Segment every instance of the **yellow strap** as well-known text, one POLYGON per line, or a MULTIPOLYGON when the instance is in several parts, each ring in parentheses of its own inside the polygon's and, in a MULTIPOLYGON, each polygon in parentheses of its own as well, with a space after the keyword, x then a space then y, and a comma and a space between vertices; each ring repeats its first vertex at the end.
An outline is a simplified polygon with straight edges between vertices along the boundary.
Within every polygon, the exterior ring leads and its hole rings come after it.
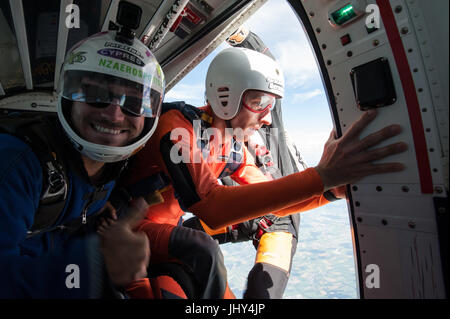
POLYGON ((261 237, 258 248, 255 263, 265 263, 273 265, 282 269, 289 273, 291 258, 292 240, 293 236, 291 233, 283 232, 269 232, 271 233, 266 233, 261 237))
POLYGON ((216 230, 209 228, 201 219, 200 222, 206 233, 210 235, 211 236, 217 235, 219 234, 223 234, 227 232, 227 227, 220 228, 216 230))
POLYGON ((155 191, 155 192, 145 195, 144 198, 149 206, 151 206, 165 202, 164 201, 164 199, 159 191, 155 191))
POLYGON ((162 189, 154 191, 153 193, 150 193, 144 196, 143 196, 149 206, 152 206, 157 204, 164 203, 164 199, 162 195, 161 194, 166 191, 170 188, 170 185, 162 189))
POLYGON ((207 123, 212 124, 213 120, 213 118, 206 113, 202 113, 201 115, 201 119, 204 121, 209 122, 207 123))

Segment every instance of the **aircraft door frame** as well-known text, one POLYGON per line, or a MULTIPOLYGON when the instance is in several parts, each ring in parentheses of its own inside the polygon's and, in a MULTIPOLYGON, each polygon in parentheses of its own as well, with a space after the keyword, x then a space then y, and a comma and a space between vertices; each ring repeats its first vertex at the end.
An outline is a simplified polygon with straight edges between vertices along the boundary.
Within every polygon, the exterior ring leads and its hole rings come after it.
POLYGON ((320 70, 335 128, 339 137, 362 112, 358 107, 352 85, 350 73, 358 67, 381 58, 388 62, 397 97, 389 104, 379 108, 378 116, 362 134, 365 135, 390 124, 399 123, 405 129, 398 138, 391 139, 389 143, 402 140, 408 143, 409 149, 406 153, 393 156, 388 160, 406 163, 407 170, 400 173, 371 176, 347 187, 348 202, 360 298, 445 298, 447 286, 447 261, 448 213, 446 208, 448 183, 448 120, 442 121, 442 114, 446 112, 448 119, 448 103, 438 103, 449 94, 442 90, 445 86, 434 71, 438 65, 433 59, 433 52, 426 44, 432 40, 427 33, 423 10, 415 1, 391 0, 345 1, 354 4, 376 5, 380 15, 380 26, 373 32, 367 28, 367 17, 371 11, 365 12, 345 25, 334 27, 328 22, 329 14, 343 1, 333 2, 323 0, 301 1, 287 0, 304 27, 320 70), (374 265, 379 270, 379 286, 374 287, 371 276, 374 265))

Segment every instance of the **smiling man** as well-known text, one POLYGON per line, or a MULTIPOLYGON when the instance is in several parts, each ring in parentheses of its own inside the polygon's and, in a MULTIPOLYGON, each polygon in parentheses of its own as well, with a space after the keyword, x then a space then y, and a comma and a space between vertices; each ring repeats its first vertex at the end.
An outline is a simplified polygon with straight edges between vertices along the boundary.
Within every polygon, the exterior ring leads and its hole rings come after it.
MULTIPOLYGON (((126 145, 131 141, 136 140, 143 130, 144 124, 144 119, 138 107, 134 111, 131 107, 141 106, 142 94, 136 84, 132 87, 127 87, 133 84, 123 80, 115 80, 105 79, 105 75, 100 76, 94 73, 92 78, 84 77, 81 81, 80 90, 88 92, 97 102, 103 94, 108 94, 107 98, 112 102, 108 105, 101 106, 99 101, 94 104, 104 108, 104 112, 100 112, 89 104, 75 100, 73 105, 71 114, 72 122, 78 132, 82 132, 86 140, 93 142, 98 141, 98 144, 120 147, 126 145), (125 107, 121 107, 125 100, 131 106, 125 107)), ((76 95, 78 99, 84 94, 76 95)))
POLYGON ((79 43, 69 51, 61 72, 58 90, 58 116, 48 115, 27 117, 23 115, 10 119, 9 125, 1 125, 0 138, 0 240, 0 298, 82 298, 114 296, 116 289, 126 286, 134 280, 145 277, 150 254, 148 239, 144 234, 132 231, 136 221, 140 221, 147 205, 142 199, 131 205, 127 215, 99 237, 94 231, 95 219, 103 210, 120 172, 125 168, 128 158, 141 149, 153 133, 157 124, 164 93, 164 77, 155 58, 144 44, 135 38, 128 38, 125 44, 118 35, 120 31, 98 33, 79 43), (99 63, 104 57, 106 44, 114 44, 140 54, 130 59, 130 52, 125 56, 118 49, 111 58, 130 68, 139 69, 136 75, 108 68, 99 63))

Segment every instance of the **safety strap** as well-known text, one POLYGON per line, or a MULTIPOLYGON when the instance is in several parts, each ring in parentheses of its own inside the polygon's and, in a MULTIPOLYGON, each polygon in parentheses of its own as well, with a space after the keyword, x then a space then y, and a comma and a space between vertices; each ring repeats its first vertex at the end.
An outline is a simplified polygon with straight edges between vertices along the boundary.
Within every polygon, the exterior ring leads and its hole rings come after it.
MULTIPOLYGON (((201 127, 200 135, 198 138, 198 146, 202 151, 204 153, 209 151, 209 136, 202 133, 212 125, 212 117, 208 115, 205 111, 181 101, 179 102, 163 103, 162 109, 162 113, 172 110, 177 110, 183 114, 183 116, 193 124, 195 120, 200 121, 201 127)), ((243 147, 242 143, 238 142, 233 139, 231 150, 229 156, 222 157, 222 160, 227 162, 227 164, 221 173, 219 178, 232 175, 241 165, 243 161, 243 147)))
POLYGON ((252 240, 253 238, 253 243, 255 247, 257 247, 261 238, 265 233, 269 231, 270 227, 276 222, 276 216, 271 215, 268 215, 261 217, 258 222, 258 228, 256 232, 254 234, 252 240), (273 218, 270 217, 274 216, 273 217, 273 218))
POLYGON ((263 146, 258 146, 255 150, 255 163, 258 168, 266 175, 272 176, 271 175, 268 169, 274 165, 272 156, 269 150, 266 146, 262 145, 263 146))
POLYGON ((164 188, 170 184, 170 180, 166 174, 162 173, 157 174, 153 175, 141 180, 134 184, 127 187, 128 194, 133 198, 144 196, 150 190, 159 190, 164 188))
POLYGON ((108 191, 101 187, 96 189, 92 192, 85 195, 83 199, 88 200, 82 210, 82 214, 81 218, 77 218, 66 223, 54 226, 49 226, 44 228, 40 228, 35 230, 28 231, 26 238, 30 238, 40 234, 49 232, 58 231, 64 231, 67 233, 74 233, 82 229, 82 226, 93 223, 97 219, 100 214, 100 211, 94 214, 87 216, 87 213, 91 205, 96 201, 101 200, 106 198, 108 191))
POLYGON ((219 178, 223 178, 229 176, 230 176, 239 169, 243 162, 243 148, 242 143, 237 142, 233 137, 232 145, 229 157, 227 158, 223 158, 223 160, 227 162, 227 163, 223 170, 219 176, 219 178))

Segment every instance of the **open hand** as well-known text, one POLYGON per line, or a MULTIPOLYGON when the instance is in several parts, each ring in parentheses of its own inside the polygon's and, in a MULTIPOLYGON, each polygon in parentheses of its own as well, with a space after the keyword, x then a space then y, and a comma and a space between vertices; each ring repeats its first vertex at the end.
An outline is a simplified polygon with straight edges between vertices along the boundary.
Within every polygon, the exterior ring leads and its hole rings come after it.
POLYGON ((407 144, 403 142, 394 143, 384 147, 367 150, 370 148, 389 138, 399 134, 402 128, 398 125, 391 125, 369 135, 361 140, 359 138, 362 131, 376 116, 376 110, 371 110, 364 113, 348 130, 343 136, 337 139, 334 130, 331 134, 324 147, 324 151, 321 159, 319 163, 315 168, 321 177, 324 185, 324 191, 342 185, 353 183, 364 177, 369 175, 401 171, 404 169, 404 165, 400 163, 390 163, 374 164, 373 162, 394 154, 404 152, 407 148, 407 144))

